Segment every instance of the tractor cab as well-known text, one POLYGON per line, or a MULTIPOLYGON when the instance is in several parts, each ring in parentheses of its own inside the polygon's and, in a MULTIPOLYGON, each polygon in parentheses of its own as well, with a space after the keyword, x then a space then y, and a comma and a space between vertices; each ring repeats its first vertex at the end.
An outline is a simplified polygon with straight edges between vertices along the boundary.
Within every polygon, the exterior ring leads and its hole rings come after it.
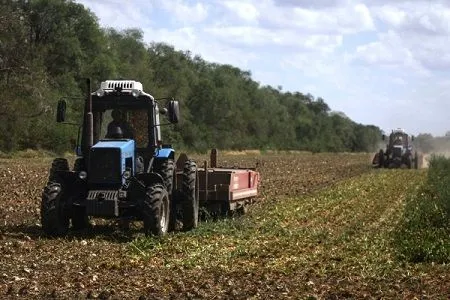
POLYGON ((398 130, 393 130, 389 138, 389 142, 387 146, 386 152, 391 153, 393 157, 402 157, 406 152, 411 150, 412 148, 409 135, 405 133, 406 132, 402 129, 396 129, 398 130))

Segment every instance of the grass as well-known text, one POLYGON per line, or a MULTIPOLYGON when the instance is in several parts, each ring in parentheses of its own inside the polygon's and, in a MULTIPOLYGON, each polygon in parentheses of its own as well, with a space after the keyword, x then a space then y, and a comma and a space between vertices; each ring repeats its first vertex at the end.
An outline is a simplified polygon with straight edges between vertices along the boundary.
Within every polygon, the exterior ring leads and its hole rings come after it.
POLYGON ((443 156, 433 156, 430 160, 427 179, 418 192, 410 197, 406 203, 404 215, 398 229, 395 233, 399 257, 412 262, 427 262, 450 263, 450 163, 450 159, 443 156))
MULTIPOLYGON (((414 274, 414 267, 396 260, 395 251, 392 247, 392 232, 402 214, 403 205, 409 192, 416 193, 425 176, 426 171, 404 170, 383 170, 345 181, 332 188, 304 197, 281 198, 267 202, 252 209, 248 215, 234 219, 204 224, 192 232, 169 235, 161 239, 140 237, 130 244, 129 253, 134 259, 151 263, 176 272, 196 271, 218 273, 228 278, 258 274, 264 278, 278 278, 286 290, 287 295, 332 298, 364 297, 377 295, 385 297, 395 297, 409 290, 414 294, 416 287, 405 281, 404 274, 414 274)), ((423 276, 428 271, 421 270, 423 276)))

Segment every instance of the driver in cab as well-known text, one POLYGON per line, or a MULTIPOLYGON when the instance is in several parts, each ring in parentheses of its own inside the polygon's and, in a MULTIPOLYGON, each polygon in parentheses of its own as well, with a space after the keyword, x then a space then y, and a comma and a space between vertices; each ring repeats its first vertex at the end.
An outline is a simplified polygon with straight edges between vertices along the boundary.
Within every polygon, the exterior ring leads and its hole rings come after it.
POLYGON ((125 114, 121 111, 117 109, 114 109, 111 113, 113 120, 108 124, 106 138, 117 139, 125 138, 126 139, 134 139, 134 135, 133 130, 131 126, 125 119, 125 114))

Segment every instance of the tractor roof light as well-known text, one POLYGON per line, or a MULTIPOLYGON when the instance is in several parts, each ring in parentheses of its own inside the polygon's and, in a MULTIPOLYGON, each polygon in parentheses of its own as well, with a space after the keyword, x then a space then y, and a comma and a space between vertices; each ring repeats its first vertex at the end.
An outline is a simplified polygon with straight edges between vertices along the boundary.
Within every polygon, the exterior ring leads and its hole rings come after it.
POLYGON ((96 91, 96 96, 99 97, 103 97, 105 93, 106 92, 102 89, 100 89, 96 91))
POLYGON ((137 98, 141 95, 141 91, 137 89, 132 89, 131 93, 133 97, 137 98))

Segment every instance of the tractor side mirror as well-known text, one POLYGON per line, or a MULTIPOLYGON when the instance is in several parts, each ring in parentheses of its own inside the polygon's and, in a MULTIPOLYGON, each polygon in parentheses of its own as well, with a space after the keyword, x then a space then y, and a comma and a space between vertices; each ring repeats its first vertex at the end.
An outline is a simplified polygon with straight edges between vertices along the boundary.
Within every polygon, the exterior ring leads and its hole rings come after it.
POLYGON ((60 123, 65 121, 66 105, 66 101, 62 99, 58 101, 57 108, 57 113, 56 120, 59 124, 60 123))
POLYGON ((178 123, 180 118, 179 113, 179 102, 175 100, 170 100, 168 106, 168 118, 170 122, 175 124, 178 123))

